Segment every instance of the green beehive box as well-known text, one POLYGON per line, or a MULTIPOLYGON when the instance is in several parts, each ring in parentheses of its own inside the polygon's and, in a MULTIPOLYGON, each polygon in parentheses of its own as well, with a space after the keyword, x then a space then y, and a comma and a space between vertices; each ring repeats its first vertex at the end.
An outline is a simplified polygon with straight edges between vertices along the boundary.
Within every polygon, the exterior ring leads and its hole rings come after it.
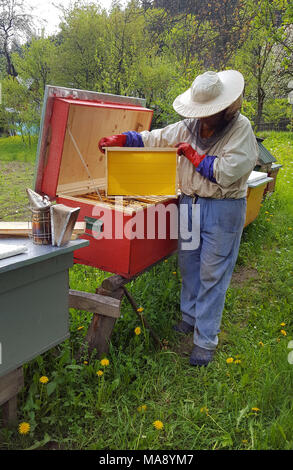
POLYGON ((31 240, 19 239, 0 239, 0 243, 10 244, 27 244, 28 252, 0 260, 0 377, 3 376, 68 338, 69 334, 68 307, 68 295, 69 289, 68 270, 73 264, 73 251, 88 245, 89 241, 72 241, 67 245, 63 247, 42 246, 34 245, 31 240))

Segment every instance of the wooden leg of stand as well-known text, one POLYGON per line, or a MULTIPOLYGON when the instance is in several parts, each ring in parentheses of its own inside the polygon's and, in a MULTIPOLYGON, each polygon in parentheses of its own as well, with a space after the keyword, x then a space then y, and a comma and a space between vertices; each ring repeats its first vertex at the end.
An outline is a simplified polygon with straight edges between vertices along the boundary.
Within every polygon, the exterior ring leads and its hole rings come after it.
POLYGON ((116 319, 96 314, 94 314, 86 336, 86 340, 88 344, 88 351, 90 355, 94 349, 96 349, 98 357, 100 357, 108 353, 109 349, 109 344, 113 329, 115 325, 116 319))
MULTIPOLYGON (((90 355, 94 349, 96 349, 98 357, 100 357, 109 352, 109 345, 113 329, 115 325, 116 319, 118 317, 120 316, 120 301, 119 306, 119 311, 116 318, 106 316, 95 313, 93 316, 92 321, 89 328, 86 336, 86 340, 88 344, 88 349, 90 355)), ((100 287, 96 291, 96 293, 109 298, 121 300, 125 292, 122 289, 112 292, 106 290, 100 287)))
POLYGON ((2 419, 4 427, 16 425, 17 421, 17 395, 24 385, 23 372, 22 366, 17 369, 0 378, 0 405, 2 405, 2 419))
POLYGON ((2 418, 4 427, 12 426, 16 425, 17 421, 17 396, 12 397, 12 398, 2 405, 2 418))

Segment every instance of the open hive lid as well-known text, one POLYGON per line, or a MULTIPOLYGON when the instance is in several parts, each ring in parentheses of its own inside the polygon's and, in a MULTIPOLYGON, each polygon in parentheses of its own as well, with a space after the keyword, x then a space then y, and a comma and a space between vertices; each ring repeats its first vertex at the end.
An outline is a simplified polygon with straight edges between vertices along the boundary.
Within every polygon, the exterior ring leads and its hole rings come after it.
POLYGON ((35 192, 48 195, 53 200, 57 195, 70 196, 79 195, 106 188, 106 157, 98 150, 98 142, 103 137, 132 130, 139 132, 150 129, 153 111, 145 108, 145 100, 141 99, 52 86, 47 85, 45 92, 37 153, 37 160, 35 180, 35 192))

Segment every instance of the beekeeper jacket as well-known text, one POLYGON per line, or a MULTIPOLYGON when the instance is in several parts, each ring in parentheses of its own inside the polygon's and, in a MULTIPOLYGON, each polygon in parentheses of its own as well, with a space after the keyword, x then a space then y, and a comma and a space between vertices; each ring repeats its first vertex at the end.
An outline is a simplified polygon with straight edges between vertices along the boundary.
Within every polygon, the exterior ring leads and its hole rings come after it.
POLYGON ((244 116, 238 113, 219 135, 215 135, 207 139, 203 139, 199 134, 199 121, 195 119, 186 119, 167 126, 165 128, 140 132, 145 147, 172 147, 181 142, 187 142, 201 155, 206 154, 217 158, 213 158, 212 175, 210 179, 199 173, 194 165, 184 156, 180 157, 178 170, 179 176, 179 189, 186 195, 197 195, 201 197, 221 199, 228 198, 238 199, 246 196, 247 190, 247 180, 256 163, 258 155, 258 145, 249 120, 244 116))

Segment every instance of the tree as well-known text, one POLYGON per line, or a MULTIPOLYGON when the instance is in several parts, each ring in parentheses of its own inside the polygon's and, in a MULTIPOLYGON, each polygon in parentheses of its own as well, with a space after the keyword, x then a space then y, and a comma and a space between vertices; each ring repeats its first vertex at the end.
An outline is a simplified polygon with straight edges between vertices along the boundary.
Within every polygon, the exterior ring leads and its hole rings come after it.
POLYGON ((284 5, 287 1, 279 0, 263 0, 260 2, 251 2, 250 7, 254 13, 254 18, 252 22, 248 38, 242 48, 238 50, 233 65, 240 70, 244 74, 246 81, 246 94, 249 100, 256 100, 256 112, 254 118, 254 122, 257 129, 262 119, 263 111, 266 100, 285 97, 287 82, 292 72, 288 63, 292 64, 292 60, 288 55, 288 49, 276 39, 279 33, 283 35, 283 16, 284 12, 280 7, 284 5))
POLYGON ((29 80, 32 82, 30 89, 31 100, 35 101, 39 106, 43 99, 45 86, 53 80, 56 65, 57 51, 55 44, 50 39, 44 38, 33 38, 31 42, 22 47, 21 55, 14 53, 12 56, 13 64, 17 72, 22 80, 29 80))
POLYGON ((64 17, 61 26, 61 32, 58 36, 59 45, 58 52, 58 58, 56 66, 55 80, 56 84, 85 89, 95 89, 96 84, 99 79, 96 55, 98 44, 101 44, 100 39, 105 37, 106 17, 106 13, 101 11, 99 7, 92 3, 80 6, 78 1, 71 9, 64 11, 64 17))
POLYGON ((0 0, 0 55, 4 56, 6 63, 6 69, 7 75, 16 77, 17 73, 12 62, 11 55, 12 51, 19 42, 19 38, 23 35, 25 39, 30 36, 32 29, 32 16, 28 13, 24 13, 25 5, 25 0, 0 0))

